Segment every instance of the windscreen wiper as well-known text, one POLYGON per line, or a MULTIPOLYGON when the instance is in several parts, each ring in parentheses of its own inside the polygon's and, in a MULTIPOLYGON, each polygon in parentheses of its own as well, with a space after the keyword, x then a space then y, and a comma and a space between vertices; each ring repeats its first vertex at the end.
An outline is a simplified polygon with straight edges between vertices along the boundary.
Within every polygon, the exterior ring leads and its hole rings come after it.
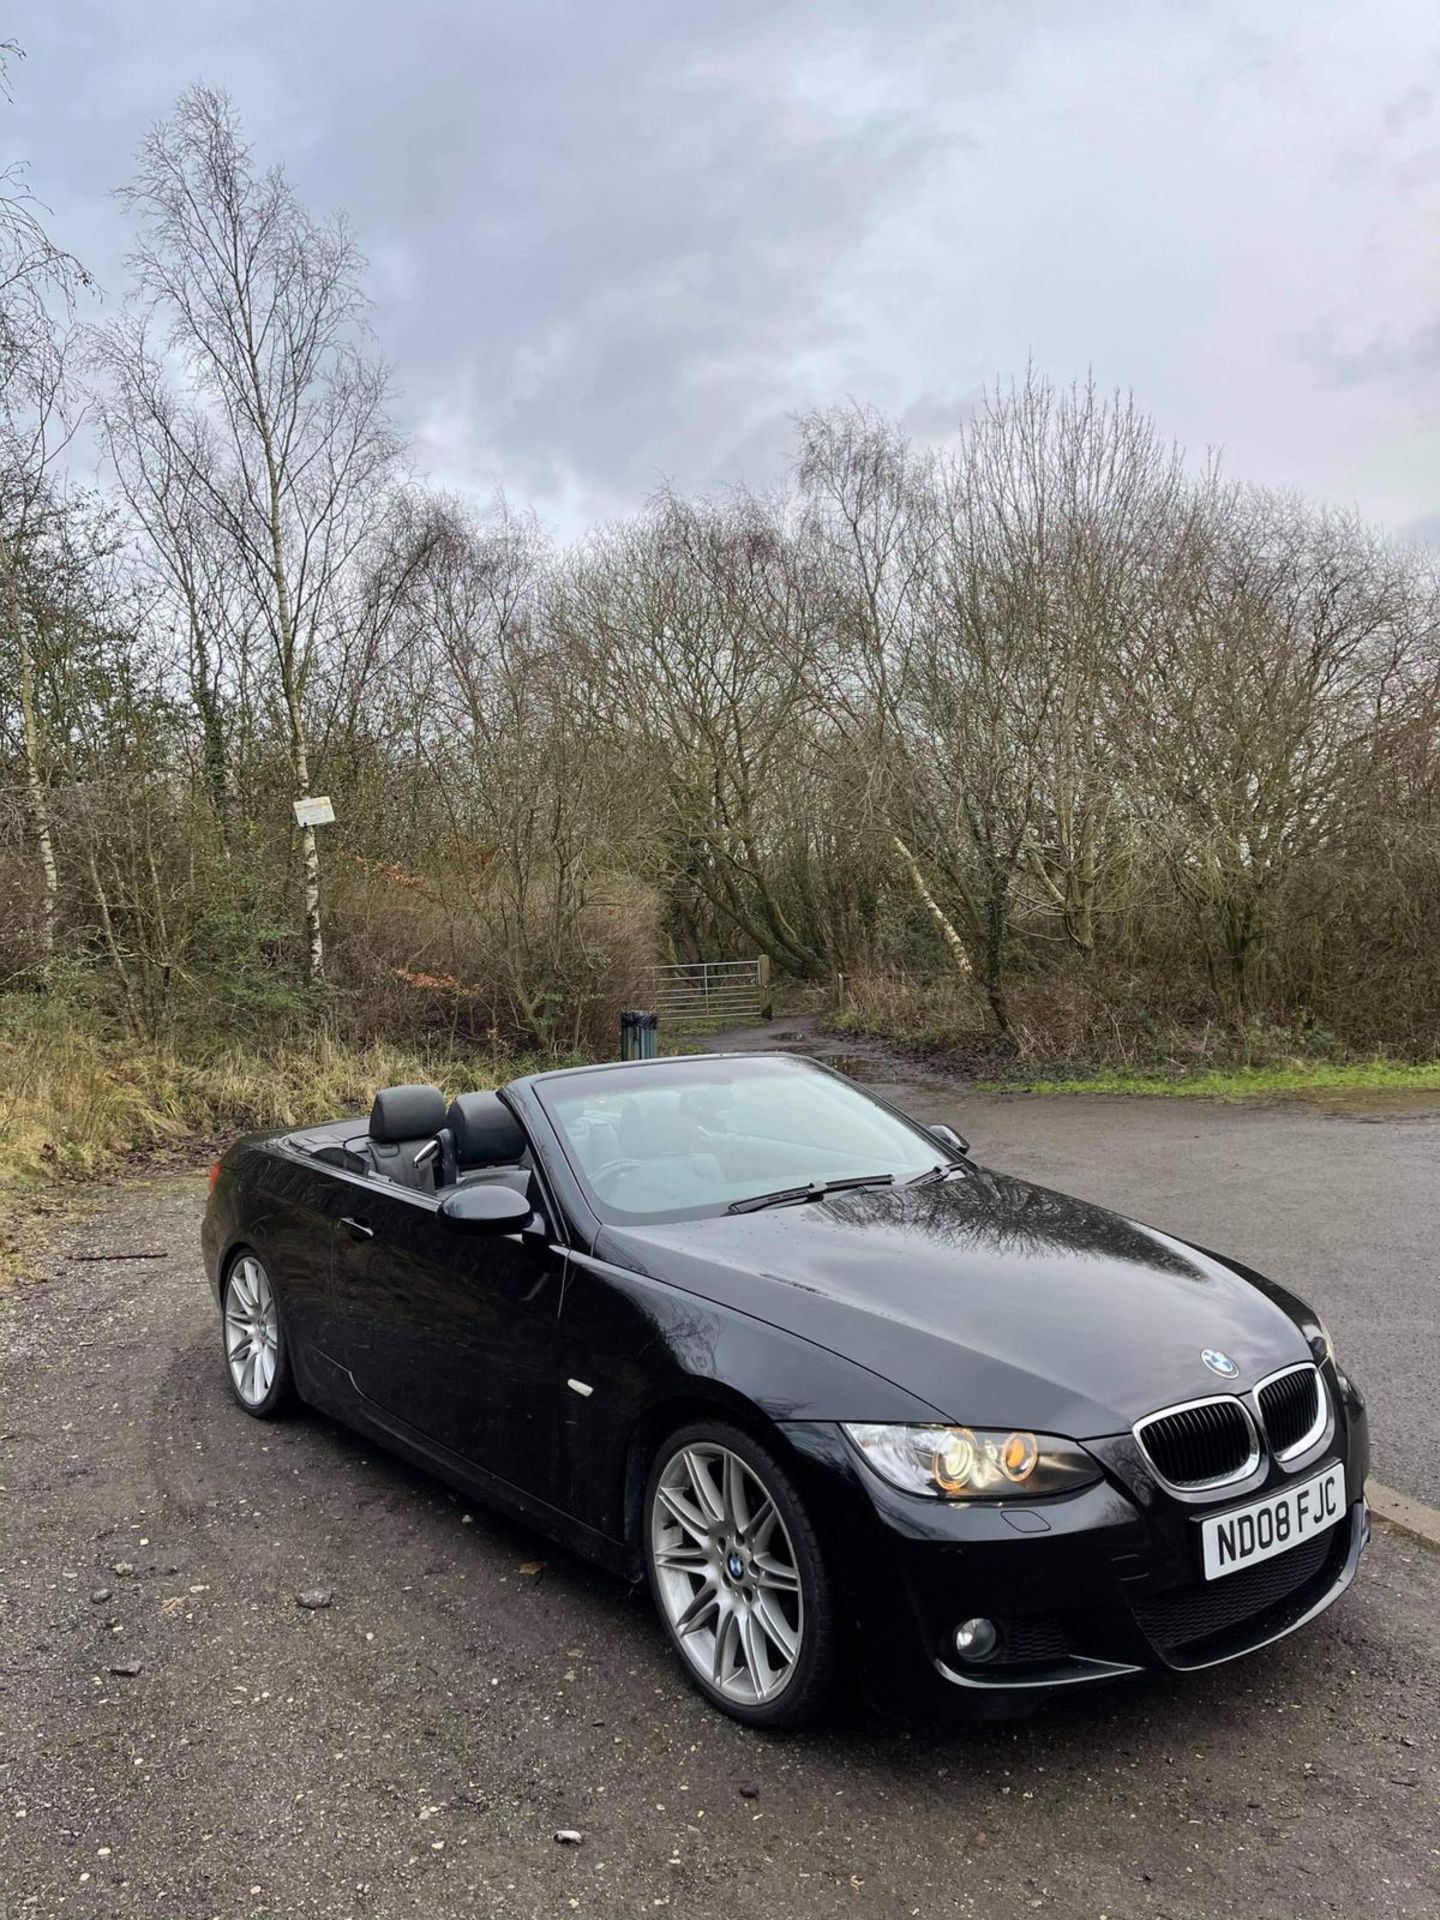
POLYGON ((856 1176, 823 1182, 816 1182, 740 1199, 730 1203, 726 1210, 731 1215, 786 1204, 796 1204, 824 1198, 836 1192, 875 1186, 890 1185, 895 1182, 892 1173, 867 1176, 856 1176))
POLYGON ((953 1176, 965 1174, 968 1170, 964 1162, 956 1161, 935 1166, 909 1179, 905 1184, 911 1186, 925 1186, 936 1184, 953 1176))

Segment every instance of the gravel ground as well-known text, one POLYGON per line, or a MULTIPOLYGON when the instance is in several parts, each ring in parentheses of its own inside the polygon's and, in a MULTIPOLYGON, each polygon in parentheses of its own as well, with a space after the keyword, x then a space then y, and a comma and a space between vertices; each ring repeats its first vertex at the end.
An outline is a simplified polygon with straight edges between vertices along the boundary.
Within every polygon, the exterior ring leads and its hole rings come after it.
MULTIPOLYGON (((1440 1555, 1381 1529, 1354 1591, 1310 1631, 1219 1674, 1141 1684, 1065 1704, 1024 1725, 941 1732, 893 1727, 851 1708, 823 1731, 786 1741, 747 1734, 706 1709, 674 1671, 643 1599, 311 1414, 265 1428, 235 1410, 221 1381, 215 1320, 195 1249, 204 1182, 170 1176, 114 1189, 67 1227, 0 1317, 0 1917, 341 1916, 796 1915, 1159 1916, 1440 1915, 1440 1555), (73 1254, 159 1252, 159 1259, 86 1263, 73 1254), (295 1597, 319 1588, 330 1604, 306 1610, 295 1597)), ((1020 1166, 1028 1151, 1014 1130, 1040 1103, 998 1104, 994 1125, 963 1115, 995 1161, 1020 1166)), ((1030 1138, 1029 1162, 1049 1178, 1091 1149, 1066 1126, 1030 1138)))

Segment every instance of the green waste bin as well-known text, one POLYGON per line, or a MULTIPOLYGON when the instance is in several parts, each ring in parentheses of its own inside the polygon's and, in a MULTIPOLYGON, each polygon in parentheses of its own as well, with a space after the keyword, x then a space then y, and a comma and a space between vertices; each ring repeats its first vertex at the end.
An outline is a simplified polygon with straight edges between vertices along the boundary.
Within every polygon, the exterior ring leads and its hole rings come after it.
POLYGON ((621 1012, 620 1059, 624 1061, 655 1058, 658 1050, 658 1016, 655 1011, 630 1009, 621 1012))

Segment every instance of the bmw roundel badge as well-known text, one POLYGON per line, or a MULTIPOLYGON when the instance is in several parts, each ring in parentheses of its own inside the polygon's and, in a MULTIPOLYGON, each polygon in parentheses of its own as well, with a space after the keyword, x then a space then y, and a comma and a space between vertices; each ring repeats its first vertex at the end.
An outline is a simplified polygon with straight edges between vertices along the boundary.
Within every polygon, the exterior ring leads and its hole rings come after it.
POLYGON ((1237 1363, 1227 1354, 1221 1351, 1207 1348, 1202 1350, 1201 1357, 1204 1363, 1211 1371, 1224 1378, 1232 1379, 1238 1375, 1239 1369, 1237 1363))

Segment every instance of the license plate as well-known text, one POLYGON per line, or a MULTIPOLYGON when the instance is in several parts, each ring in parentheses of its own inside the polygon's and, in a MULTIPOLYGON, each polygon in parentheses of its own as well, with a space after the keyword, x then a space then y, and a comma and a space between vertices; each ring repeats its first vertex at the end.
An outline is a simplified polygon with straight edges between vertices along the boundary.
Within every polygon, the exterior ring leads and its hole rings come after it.
POLYGON ((1337 1463, 1313 1478, 1242 1507, 1202 1521, 1201 1532, 1205 1579, 1213 1580, 1282 1553, 1337 1524, 1345 1510, 1344 1468, 1337 1463))

